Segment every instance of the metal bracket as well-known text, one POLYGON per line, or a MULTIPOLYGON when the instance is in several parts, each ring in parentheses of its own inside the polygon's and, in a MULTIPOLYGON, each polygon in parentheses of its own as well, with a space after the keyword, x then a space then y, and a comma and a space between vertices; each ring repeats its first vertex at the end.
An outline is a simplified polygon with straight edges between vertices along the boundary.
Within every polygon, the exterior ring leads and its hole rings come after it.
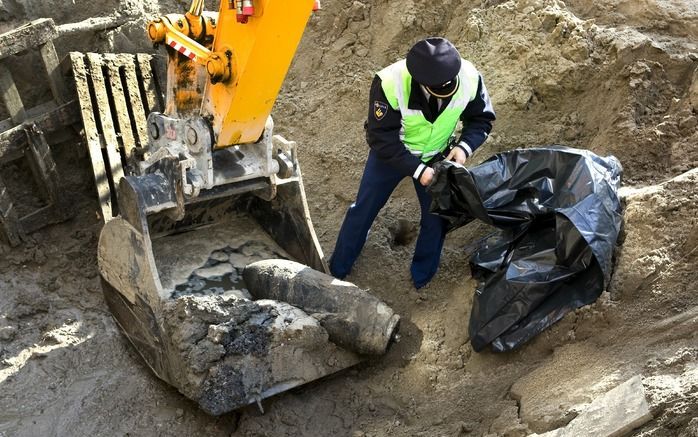
POLYGON ((148 117, 149 150, 153 153, 149 159, 141 163, 141 174, 158 161, 163 155, 179 157, 180 161, 179 166, 180 175, 183 185, 183 194, 188 197, 197 197, 201 189, 207 189, 213 187, 213 159, 211 151, 212 145, 212 134, 209 123, 202 117, 193 117, 185 119, 180 119, 167 116, 158 112, 152 112, 148 117))
POLYGON ((259 142, 218 149, 213 148, 214 140, 212 130, 208 121, 202 117, 176 118, 155 112, 149 115, 148 120, 149 150, 152 156, 141 164, 141 175, 158 160, 165 156, 178 156, 182 161, 181 166, 184 194, 189 198, 196 197, 201 190, 210 190, 217 186, 228 185, 253 179, 264 178, 271 180, 273 186, 281 166, 285 166, 285 173, 289 173, 288 168, 293 169, 293 163, 283 157, 278 158, 272 139, 273 122, 269 119, 264 134, 259 142))

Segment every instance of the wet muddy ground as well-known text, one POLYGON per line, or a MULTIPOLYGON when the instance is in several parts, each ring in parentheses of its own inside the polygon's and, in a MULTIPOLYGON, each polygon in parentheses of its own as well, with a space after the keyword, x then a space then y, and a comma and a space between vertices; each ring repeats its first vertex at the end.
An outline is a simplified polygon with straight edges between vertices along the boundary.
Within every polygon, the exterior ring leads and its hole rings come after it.
MULTIPOLYGON (((475 353, 468 342, 468 317, 476 282, 471 278, 466 256, 473 243, 492 231, 483 225, 470 225, 448 236, 439 274, 421 293, 411 289, 408 271, 418 224, 418 207, 410 181, 401 184, 376 221, 362 255, 348 279, 384 300, 402 316, 399 340, 385 355, 263 402, 264 415, 255 406, 218 417, 209 416, 150 372, 115 326, 102 296, 95 255, 100 226, 88 162, 76 150, 85 146, 76 139, 52 148, 76 210, 74 220, 39 231, 21 248, 0 250, 0 436, 103 435, 380 436, 527 435, 564 427, 604 393, 640 374, 653 418, 629 434, 637 436, 698 436, 697 358, 698 173, 698 7, 692 0, 569 0, 516 0, 506 1, 375 2, 349 1, 323 2, 323 10, 313 16, 274 110, 276 132, 297 142, 311 214, 325 254, 331 254, 344 213, 353 200, 367 154, 363 131, 370 81, 377 70, 403 56, 414 41, 428 35, 445 35, 482 72, 499 116, 491 137, 471 160, 474 165, 501 150, 557 143, 589 149, 600 155, 614 154, 624 166, 625 235, 608 290, 593 304, 572 313, 517 351, 505 354, 475 353)), ((157 5, 114 1, 98 5, 80 1, 59 7, 48 1, 1 3, 0 24, 7 27, 38 16, 52 16, 60 23, 92 16, 126 13, 139 17, 116 29, 58 41, 59 55, 71 50, 123 51, 151 50, 142 43, 144 15, 156 13, 157 5)), ((188 282, 190 273, 220 258, 228 245, 211 247, 174 286, 188 282)), ((162 12, 177 11, 180 3, 161 3, 162 12)), ((19 174, 22 170, 3 168, 3 174, 19 174)))

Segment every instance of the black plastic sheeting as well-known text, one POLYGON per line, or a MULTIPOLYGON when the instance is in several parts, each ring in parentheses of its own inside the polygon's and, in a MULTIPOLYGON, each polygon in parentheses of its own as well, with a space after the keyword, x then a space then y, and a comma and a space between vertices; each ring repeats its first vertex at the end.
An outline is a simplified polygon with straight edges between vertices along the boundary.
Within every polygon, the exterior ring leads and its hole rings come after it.
POLYGON ((608 283, 612 270, 612 256, 622 223, 621 206, 618 193, 622 171, 621 163, 613 156, 602 158, 588 151, 557 146, 516 150, 498 154, 481 164, 469 169, 448 161, 435 164, 435 177, 428 190, 434 198, 430 210, 448 220, 450 231, 477 219, 501 229, 497 234, 482 241, 469 260, 474 276, 481 281, 476 292, 469 324, 470 341, 475 351, 482 351, 489 343, 493 350, 500 352, 514 349, 562 318, 568 312, 595 301, 608 283))

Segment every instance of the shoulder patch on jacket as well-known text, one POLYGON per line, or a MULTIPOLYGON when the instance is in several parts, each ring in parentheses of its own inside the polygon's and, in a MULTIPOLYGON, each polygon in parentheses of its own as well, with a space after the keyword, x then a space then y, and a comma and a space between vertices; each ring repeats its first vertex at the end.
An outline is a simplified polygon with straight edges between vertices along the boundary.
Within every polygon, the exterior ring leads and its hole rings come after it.
POLYGON ((377 101, 374 101, 373 110, 373 114, 376 120, 380 121, 386 115, 388 108, 388 104, 383 102, 375 100, 377 101))

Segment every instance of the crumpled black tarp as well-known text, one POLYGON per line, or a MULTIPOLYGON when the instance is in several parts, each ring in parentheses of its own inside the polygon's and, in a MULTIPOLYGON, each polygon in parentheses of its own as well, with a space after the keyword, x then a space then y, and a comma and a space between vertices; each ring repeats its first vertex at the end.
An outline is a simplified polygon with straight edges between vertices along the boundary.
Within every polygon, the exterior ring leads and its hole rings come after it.
POLYGON ((596 300, 610 279, 612 268, 612 256, 622 221, 620 200, 618 196, 622 167, 615 157, 600 157, 588 151, 557 146, 515 150, 495 155, 482 164, 469 169, 447 161, 436 164, 434 182, 427 188, 433 197, 431 211, 447 219, 450 231, 478 218, 500 229, 498 235, 485 239, 471 257, 470 263, 474 276, 481 280, 474 300, 469 327, 471 345, 479 352, 490 343, 494 351, 506 351, 516 348, 563 317, 566 313, 596 300))

